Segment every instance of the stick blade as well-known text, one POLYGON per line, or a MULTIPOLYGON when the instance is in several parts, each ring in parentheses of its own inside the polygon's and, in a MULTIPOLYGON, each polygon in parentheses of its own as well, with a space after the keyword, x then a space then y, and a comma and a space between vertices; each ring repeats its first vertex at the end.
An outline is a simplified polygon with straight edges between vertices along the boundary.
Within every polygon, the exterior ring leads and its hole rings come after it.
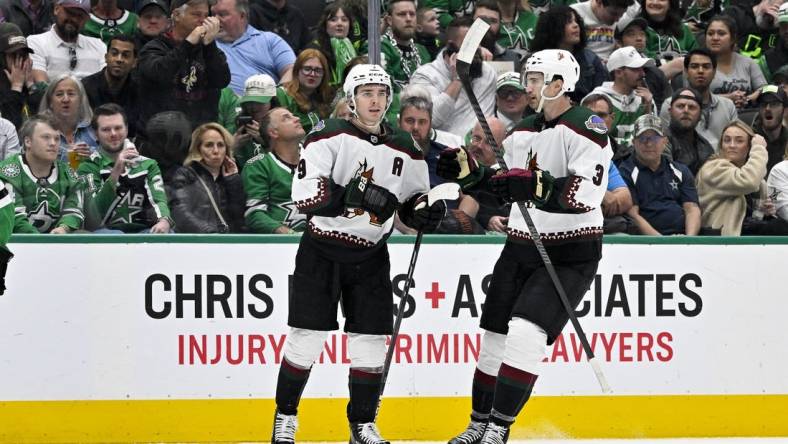
POLYGON ((460 49, 457 55, 457 60, 469 65, 472 61, 477 49, 488 30, 490 25, 480 18, 477 18, 469 29, 464 39, 460 49))

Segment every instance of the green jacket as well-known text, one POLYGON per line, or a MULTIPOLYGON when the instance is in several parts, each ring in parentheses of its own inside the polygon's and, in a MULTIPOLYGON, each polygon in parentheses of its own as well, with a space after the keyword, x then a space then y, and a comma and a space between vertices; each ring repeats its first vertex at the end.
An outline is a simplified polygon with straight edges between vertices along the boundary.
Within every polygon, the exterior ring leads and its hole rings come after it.
POLYGON ((286 108, 294 115, 298 117, 301 121, 302 126, 306 133, 309 133, 314 125, 322 119, 320 117, 316 111, 305 112, 301 111, 295 99, 291 97, 283 87, 279 86, 276 91, 279 106, 286 108))
POLYGON ((74 230, 81 228, 84 220, 83 207, 83 186, 72 169, 65 162, 55 161, 50 177, 36 179, 23 160, 21 154, 15 154, 0 163, 0 180, 6 182, 13 188, 15 207, 14 233, 47 233, 57 227, 62 225, 74 230), (45 181, 44 187, 38 184, 45 181))
POLYGON ((510 23, 501 22, 501 27, 499 31, 499 35, 498 44, 504 48, 522 51, 528 51, 534 36, 535 27, 538 19, 537 15, 530 11, 521 10, 517 12, 514 22, 510 23))
POLYGON ((306 226, 306 216, 297 210, 291 198, 292 178, 296 167, 286 163, 273 153, 263 153, 249 160, 243 169, 242 178, 247 197, 245 217, 246 224, 250 231, 256 233, 272 233, 281 226, 285 226, 295 231, 304 231, 306 226))
POLYGON ((232 134, 233 134, 237 131, 236 122, 237 115, 240 113, 240 106, 239 102, 240 98, 230 87, 227 87, 223 89, 222 88, 218 105, 218 123, 223 126, 226 130, 232 134))
POLYGON ((442 29, 446 29, 448 25, 455 17, 463 12, 466 3, 462 0, 426 0, 418 5, 421 7, 428 7, 434 9, 438 15, 439 22, 442 29))
POLYGON ((133 36, 137 29, 138 17, 135 13, 124 10, 120 18, 116 20, 107 20, 101 19, 91 13, 82 30, 81 34, 92 37, 100 38, 108 46, 111 40, 115 35, 124 34, 129 36, 133 36))
POLYGON ((164 217, 174 226, 171 218, 163 181, 158 164, 155 160, 141 156, 137 164, 123 172, 116 184, 108 180, 115 161, 101 149, 91 154, 90 158, 82 162, 78 169, 79 176, 87 176, 96 191, 89 197, 88 214, 91 220, 95 220, 102 227, 120 230, 124 232, 138 232, 151 227, 164 217))
POLYGON ((409 58, 403 62, 402 52, 398 47, 390 42, 387 38, 383 37, 380 46, 382 55, 381 62, 382 65, 390 76, 396 92, 398 92, 409 82, 410 78, 419 66, 433 61, 428 51, 423 45, 413 42, 417 53, 417 58, 409 58))
POLYGON ((14 224, 14 203, 13 188, 7 185, 0 179, 0 247, 4 246, 8 241, 13 230, 14 224))

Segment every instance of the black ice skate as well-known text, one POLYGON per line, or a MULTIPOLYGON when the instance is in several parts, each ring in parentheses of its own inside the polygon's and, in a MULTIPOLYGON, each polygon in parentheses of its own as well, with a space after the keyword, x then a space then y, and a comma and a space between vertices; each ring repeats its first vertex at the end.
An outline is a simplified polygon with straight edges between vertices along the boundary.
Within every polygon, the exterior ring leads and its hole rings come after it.
POLYGON ((350 437, 349 444, 390 444, 390 442, 382 438, 378 429, 374 422, 370 422, 366 423, 350 423, 350 437))
POLYGON ((295 444, 295 433, 298 425, 297 416, 295 415, 284 415, 277 410, 275 414, 271 442, 273 444, 295 444))
POLYGON ((488 423, 471 420, 471 421, 465 430, 460 434, 449 441, 448 444, 479 444, 486 427, 488 423))
POLYGON ((509 427, 503 426, 498 425, 492 422, 489 422, 486 427, 485 431, 479 444, 503 444, 508 442, 509 432, 509 427))

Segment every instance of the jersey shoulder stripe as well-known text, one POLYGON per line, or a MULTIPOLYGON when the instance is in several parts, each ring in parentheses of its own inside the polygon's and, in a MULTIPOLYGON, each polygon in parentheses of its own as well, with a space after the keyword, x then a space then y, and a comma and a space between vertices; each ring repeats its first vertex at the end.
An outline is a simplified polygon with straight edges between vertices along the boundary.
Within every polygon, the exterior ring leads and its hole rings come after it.
POLYGON ((393 132, 390 138, 386 142, 386 146, 403 153, 415 160, 424 160, 424 153, 413 138, 411 134, 399 128, 393 128, 393 132))
POLYGON ((520 131, 537 132, 536 124, 537 114, 533 114, 524 118, 514 126, 510 132, 510 134, 520 131))
POLYGON ((306 136, 303 145, 305 150, 311 143, 328 138, 332 137, 339 134, 345 133, 353 135, 355 132, 355 128, 349 121, 342 119, 337 119, 329 118, 318 122, 306 136))
POLYGON ((559 123, 565 126, 581 136, 604 148, 608 145, 607 128, 602 118, 593 113, 590 109, 584 107, 574 106, 561 116, 559 123))

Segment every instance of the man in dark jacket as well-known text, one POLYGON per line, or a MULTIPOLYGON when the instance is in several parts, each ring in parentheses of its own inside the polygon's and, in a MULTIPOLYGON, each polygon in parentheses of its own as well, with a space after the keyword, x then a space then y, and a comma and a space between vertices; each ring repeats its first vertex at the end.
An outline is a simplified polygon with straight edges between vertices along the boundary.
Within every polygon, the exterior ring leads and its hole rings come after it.
POLYGON ((20 128, 25 118, 36 112, 43 96, 46 85, 34 85, 31 72, 32 62, 29 56, 33 51, 27 45, 26 40, 17 26, 10 23, 0 24, 0 72, 5 74, 0 74, 0 115, 11 122, 16 128, 20 128))
MULTIPOLYGON (((173 0, 171 18, 173 25, 171 30, 148 43, 141 51, 138 64, 140 96, 145 98, 140 105, 140 121, 144 122, 157 112, 175 110, 184 112, 194 127, 206 122, 216 121, 218 117, 218 105, 221 89, 230 83, 230 72, 225 56, 216 46, 215 39, 220 30, 219 20, 215 17, 209 17, 209 0, 173 0)), ((137 125, 138 131, 145 126, 137 125)))
POLYGON ((274 32, 287 42, 296 54, 297 54, 308 45, 312 38, 301 11, 288 5, 286 0, 251 0, 250 7, 249 24, 258 30, 274 32))
POLYGON ((696 128, 700 120, 702 104, 701 96, 695 91, 689 88, 685 88, 674 92, 669 109, 670 120, 665 134, 668 140, 665 153, 668 157, 685 165, 689 168, 693 175, 696 175, 703 164, 715 151, 708 141, 697 132, 696 128))
POLYGON ((12 23, 18 26, 24 36, 39 34, 48 31, 54 22, 53 9, 53 0, 0 0, 0 22, 5 22, 12 23))
POLYGON ((128 132, 131 138, 136 134, 136 126, 138 118, 138 92, 136 83, 130 74, 137 63, 138 51, 133 37, 122 34, 111 37, 106 55, 106 67, 97 73, 83 79, 83 84, 90 104, 93 109, 106 103, 116 103, 125 109, 129 124, 128 132))

